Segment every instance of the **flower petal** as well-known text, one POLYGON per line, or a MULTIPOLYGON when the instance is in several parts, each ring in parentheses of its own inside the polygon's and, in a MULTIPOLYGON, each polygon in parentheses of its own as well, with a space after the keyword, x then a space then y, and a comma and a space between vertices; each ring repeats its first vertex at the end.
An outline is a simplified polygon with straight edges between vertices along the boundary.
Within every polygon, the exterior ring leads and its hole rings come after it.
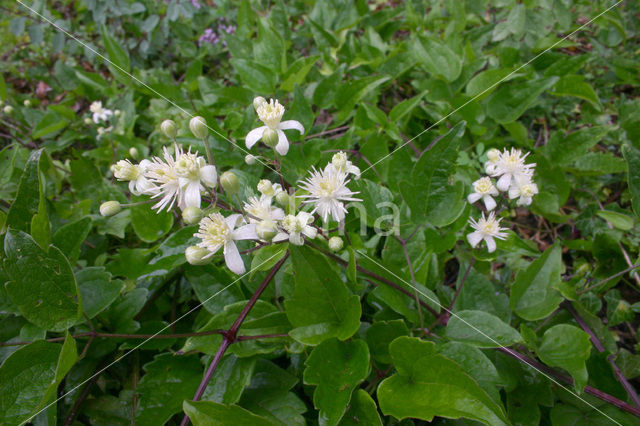
POLYGON ((491 236, 485 236, 484 239, 487 245, 488 251, 490 253, 494 252, 496 249, 496 243, 493 237, 491 236))
POLYGON ((487 210, 490 211, 494 209, 497 205, 496 201, 489 195, 485 195, 484 197, 483 195, 483 201, 487 210))
POLYGON ((240 223, 240 218, 243 216, 240 214, 233 214, 225 218, 225 222, 226 222, 228 227, 232 230, 240 223))
POLYGON ((504 192, 508 190, 511 183, 512 177, 510 173, 505 173, 507 174, 502 175, 498 181, 496 186, 499 190, 504 192))
POLYGON ((217 185, 217 172, 215 166, 211 165, 206 165, 200 169, 200 174, 201 180, 204 184, 206 186, 210 188, 215 188, 217 185))
POLYGON ((275 148, 275 149, 280 155, 284 156, 288 153, 289 147, 289 143, 287 138, 285 134, 282 130, 278 129, 277 131, 278 137, 278 142, 275 148))
POLYGON ((275 242, 280 242, 284 241, 289 240, 289 235, 286 233, 281 231, 273 237, 272 241, 275 242))
POLYGON ((481 198, 482 198, 482 195, 476 192, 469 194, 467 198, 468 202, 473 204, 481 198))
POLYGON ((190 207, 197 207, 199 208, 201 204, 200 185, 199 181, 191 181, 186 187, 184 191, 184 204, 185 208, 190 207))
POLYGON ((267 127, 266 126, 262 126, 257 128, 250 131, 247 135, 245 139, 245 143, 247 148, 250 149, 257 142, 261 139, 264 131, 267 127))
POLYGON ((248 224, 240 227, 233 232, 233 240, 258 240, 259 238, 255 230, 256 225, 254 223, 248 224))
POLYGON ((129 186, 129 191, 134 195, 139 196, 140 194, 136 187, 136 181, 132 180, 133 181, 129 181, 128 188, 129 186))
POLYGON ((299 122, 295 120, 288 120, 280 123, 278 127, 279 129, 284 130, 293 129, 298 130, 302 135, 305 131, 303 125, 299 122))
POLYGON ((482 239, 482 235, 481 233, 476 231, 471 233, 467 235, 467 239, 470 245, 474 248, 475 248, 482 239))
POLYGON ((224 249, 224 256, 226 265, 230 270, 236 274, 240 275, 245 273, 246 271, 243 261, 237 248, 233 241, 230 241, 225 244, 224 249))

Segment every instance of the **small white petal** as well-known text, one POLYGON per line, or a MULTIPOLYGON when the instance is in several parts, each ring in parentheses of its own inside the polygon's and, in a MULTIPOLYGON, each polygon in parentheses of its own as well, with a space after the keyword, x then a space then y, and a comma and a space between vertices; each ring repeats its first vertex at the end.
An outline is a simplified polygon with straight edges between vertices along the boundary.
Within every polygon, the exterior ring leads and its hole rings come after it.
POLYGON ((494 252, 496 249, 496 243, 493 237, 491 236, 485 236, 484 239, 487 245, 488 251, 490 253, 494 252))
POLYGON ((472 204, 479 200, 481 197, 482 199, 482 195, 478 193, 470 193, 467 198, 468 202, 472 204))
POLYGON ((207 165, 200 168, 200 172, 201 180, 205 186, 211 188, 215 188, 217 185, 217 172, 215 166, 211 165, 207 165))
POLYGON ((190 207, 200 207, 201 203, 200 186, 199 181, 191 181, 187 186, 184 192, 184 204, 185 208, 190 207))
POLYGON ((140 193, 137 189, 136 186, 136 181, 131 180, 133 181, 129 181, 128 188, 129 186, 129 190, 132 194, 137 196, 141 194, 140 193))
POLYGON ((259 238, 256 232, 256 223, 251 223, 253 224, 248 224, 240 227, 233 232, 233 240, 258 240, 259 238))
POLYGON ((308 225, 304 227, 302 233, 306 236, 311 239, 315 239, 317 235, 317 229, 311 226, 308 226, 308 225))
POLYGON ((283 232, 280 232, 274 236, 272 240, 274 242, 280 242, 284 241, 289 240, 289 236, 287 233, 283 232))
POLYGON ((496 186, 500 191, 504 192, 508 190, 511 183, 512 177, 510 173, 505 173, 507 174, 502 175, 498 181, 496 186))
POLYGON ((278 127, 280 129, 284 130, 293 129, 298 130, 302 135, 305 131, 303 125, 299 122, 295 120, 287 120, 282 122, 281 122, 278 127))
POLYGON ((245 139, 245 143, 247 148, 250 149, 257 142, 261 139, 264 131, 267 127, 266 126, 262 126, 257 128, 250 131, 247 135, 245 139))
POLYGON ((242 216, 241 214, 233 214, 225 218, 225 222, 226 222, 228 227, 232 230, 240 223, 242 216))
POLYGON ((471 233, 467 235, 467 239, 470 245, 474 248, 477 246, 482 239, 482 235, 481 233, 476 231, 471 233))
POLYGON ((230 270, 236 274, 240 275, 245 273, 246 271, 243 261, 237 248, 233 241, 230 241, 225 244, 224 249, 224 256, 226 265, 230 270))
POLYGON ((497 205, 496 201, 489 195, 485 195, 483 198, 483 201, 485 205, 486 209, 490 211, 494 209, 497 205))
POLYGON ((277 131, 278 137, 278 142, 275 148, 275 149, 280 155, 284 156, 288 153, 289 147, 289 143, 287 138, 285 134, 282 130, 278 129, 277 131))
POLYGON ((300 233, 293 233, 289 235, 289 242, 295 245, 302 246, 304 243, 304 241, 300 233))

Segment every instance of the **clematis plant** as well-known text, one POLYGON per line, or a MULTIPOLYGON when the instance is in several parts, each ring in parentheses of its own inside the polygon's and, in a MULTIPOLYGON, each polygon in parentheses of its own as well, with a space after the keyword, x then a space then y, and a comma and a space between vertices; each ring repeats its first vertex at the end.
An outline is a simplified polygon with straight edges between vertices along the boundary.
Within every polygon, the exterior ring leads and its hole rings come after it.
POLYGON ((275 149, 276 152, 283 156, 287 155, 289 148, 289 142, 283 130, 296 129, 302 134, 305 132, 304 127, 301 123, 295 120, 291 120, 281 121, 286 109, 277 100, 271 99, 268 103, 263 97, 256 97, 253 103, 259 118, 265 125, 252 130, 248 133, 245 139, 246 147, 250 150, 260 139, 267 145, 275 149))

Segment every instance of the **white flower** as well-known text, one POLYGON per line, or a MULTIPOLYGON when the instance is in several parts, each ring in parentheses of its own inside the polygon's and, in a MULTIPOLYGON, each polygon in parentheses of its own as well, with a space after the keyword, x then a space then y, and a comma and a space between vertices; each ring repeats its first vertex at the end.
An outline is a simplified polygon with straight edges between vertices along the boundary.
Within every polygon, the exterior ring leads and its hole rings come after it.
POLYGON ((538 189, 537 185, 533 182, 530 175, 523 175, 516 178, 509 189, 508 194, 510 199, 519 198, 516 205, 523 206, 521 205, 527 206, 532 203, 532 197, 538 193, 538 189))
POLYGON ((513 179, 525 175, 530 175, 533 173, 532 168, 535 167, 535 163, 525 164, 524 161, 528 154, 522 155, 520 150, 513 148, 509 151, 506 150, 501 153, 490 175, 494 177, 500 177, 496 185, 500 191, 507 191, 511 185, 513 179))
POLYGON ((274 197, 284 191, 281 185, 276 183, 276 184, 272 183, 269 179, 263 179, 258 182, 257 188, 260 193, 268 197, 274 197))
POLYGON ((500 194, 493 184, 489 177, 484 177, 474 182, 473 181, 474 192, 468 195, 468 199, 469 203, 474 203, 479 200, 482 199, 484 203, 487 210, 493 210, 497 204, 492 197, 500 194))
POLYGON ((100 120, 107 121, 110 116, 114 113, 110 110, 102 107, 102 101, 94 101, 90 106, 90 110, 93 114, 93 121, 97 124, 100 120))
POLYGON ((489 253, 495 251, 496 245, 494 238, 500 239, 502 240, 506 238, 507 234, 503 231, 508 228, 500 228, 500 219, 496 220, 494 212, 490 212, 488 219, 482 212, 482 217, 477 222, 471 218, 469 222, 475 231, 467 235, 467 238, 471 246, 474 248, 483 240, 486 242, 489 253))
POLYGON ((305 189, 310 194, 301 196, 303 198, 309 198, 304 202, 314 204, 313 214, 316 210, 326 223, 330 214, 335 221, 339 222, 343 220, 347 211, 344 205, 343 201, 362 201, 352 196, 359 192, 353 192, 345 186, 349 181, 346 174, 339 172, 330 164, 323 171, 317 171, 314 167, 311 172, 311 176, 301 183, 301 188, 305 189))
POLYGON ((154 193, 155 185, 145 176, 145 172, 152 163, 148 160, 143 160, 137 165, 132 164, 129 160, 121 160, 111 166, 111 170, 118 181, 129 181, 129 191, 135 195, 140 195, 144 193, 154 193))
POLYGON ((164 161, 156 156, 148 166, 145 174, 156 186, 154 197, 163 197, 153 208, 158 208, 160 212, 167 205, 169 210, 176 201, 182 211, 188 207, 201 207, 201 192, 207 188, 215 188, 217 184, 217 172, 215 166, 207 165, 203 157, 199 157, 196 153, 184 153, 180 146, 175 145, 175 160, 164 146, 164 161))
POLYGON ((201 219, 198 232, 193 235, 202 240, 196 246, 208 250, 209 254, 202 256, 202 260, 212 256, 222 247, 226 266, 233 272, 237 274, 243 274, 246 270, 239 252, 235 243, 238 240, 257 240, 258 237, 255 231, 255 224, 248 224, 235 229, 236 226, 242 222, 242 215, 238 214, 231 215, 226 218, 219 213, 213 213, 201 219))
POLYGON ((346 152, 341 151, 333 155, 332 160, 330 166, 334 168, 339 172, 347 175, 352 173, 355 177, 355 179, 360 179, 360 169, 347 159, 346 152))
POLYGON ((317 235, 317 229, 309 225, 313 224, 314 218, 312 214, 305 212, 299 212, 296 216, 292 215, 288 215, 282 220, 281 224, 285 232, 279 232, 273 239, 274 242, 284 241, 288 239, 292 244, 302 246, 304 243, 303 235, 313 240, 317 235))
POLYGON ((278 136, 278 141, 275 150, 281 155, 286 155, 289 149, 289 142, 283 130, 294 129, 298 130, 300 134, 304 134, 304 127, 300 122, 293 120, 281 121, 285 108, 276 100, 271 99, 270 102, 262 102, 256 109, 259 118, 265 125, 252 130, 248 133, 245 140, 247 148, 249 149, 262 138, 266 129, 270 129, 276 132, 278 136))
POLYGON ((282 209, 271 205, 272 201, 272 197, 261 195, 260 198, 254 197, 249 198, 249 202, 244 202, 244 209, 249 216, 249 222, 254 223, 265 220, 273 221, 282 220, 285 215, 282 209))
POLYGON ((495 170, 495 168, 499 160, 501 152, 497 149, 493 148, 487 152, 487 156, 488 160, 485 164, 485 172, 488 174, 492 174, 495 170))

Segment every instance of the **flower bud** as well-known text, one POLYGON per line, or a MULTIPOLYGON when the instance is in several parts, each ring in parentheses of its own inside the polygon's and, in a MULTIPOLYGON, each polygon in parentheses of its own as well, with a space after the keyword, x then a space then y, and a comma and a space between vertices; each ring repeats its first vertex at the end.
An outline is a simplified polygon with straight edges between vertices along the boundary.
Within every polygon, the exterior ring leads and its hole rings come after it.
POLYGON ((289 196, 286 191, 281 191, 276 194, 275 198, 276 202, 281 206, 284 207, 288 206, 289 202, 289 196))
POLYGON ((3 106, 4 104, 4 102, 1 98, 0 100, 0 106, 3 106))
POLYGON ((9 115, 13 113, 14 110, 12 106, 10 105, 6 105, 3 110, 5 114, 9 115))
POLYGON ((230 171, 226 171, 221 175, 220 180, 221 185, 225 192, 229 194, 234 194, 238 192, 240 188, 240 184, 238 178, 234 173, 230 171))
POLYGON ((256 158, 255 156, 251 154, 247 154, 245 157, 245 163, 248 165, 254 165, 256 162, 256 158))
POLYGON ((26 107, 31 107, 32 105, 31 101, 29 99, 25 99, 27 100, 24 100, 23 105, 26 107))
POLYGON ((93 123, 93 122, 90 117, 89 119, 88 117, 84 119, 84 123, 87 125, 92 125, 93 123))
POLYGON ((204 118, 200 116, 196 116, 190 120, 189 125, 190 129, 194 136, 200 139, 205 139, 208 135, 208 128, 206 122, 204 118))
POLYGON ((203 211, 199 207, 191 206, 182 211, 182 218, 185 223, 189 225, 195 224, 199 222, 203 216, 203 211))
POLYGON ((343 241, 340 237, 334 236, 329 239, 328 243, 329 249, 335 252, 336 252, 342 249, 343 247, 343 241))
POLYGON ((139 153, 137 149, 138 148, 132 147, 128 150, 129 154, 133 159, 137 160, 139 156, 139 153))
POLYGON ((263 104, 267 102, 265 98, 260 96, 253 98, 253 105, 256 110, 263 104))
POLYGON ((267 145, 273 148, 278 144, 278 138, 279 140, 278 134, 276 131, 270 128, 266 128, 263 133, 262 137, 262 141, 267 145))
POLYGON ((168 120, 164 120, 161 124, 161 130, 165 135, 167 137, 171 139, 175 138, 177 134, 177 127, 176 123, 172 120, 166 119, 168 120))
POLYGON ((97 133, 100 135, 104 133, 105 133, 105 128, 101 126, 97 128, 97 133))
POLYGON ((114 115, 117 117, 119 117, 121 114, 121 110, 117 109, 114 111, 114 115))
POLYGON ((260 180, 257 186, 258 191, 263 194, 270 197, 274 195, 274 190, 272 182, 266 179, 261 179, 263 180, 260 180))
POLYGON ((487 157, 489 161, 493 163, 497 162, 501 153, 498 149, 492 148, 487 153, 487 157))
POLYGON ((118 201, 112 200, 102 203, 99 209, 100 210, 100 214, 104 217, 109 217, 119 213, 122 209, 121 205, 118 201))
POLYGON ((269 241, 277 234, 278 230, 274 222, 270 220, 264 220, 259 222, 256 226, 256 233, 262 240, 269 241))
POLYGON ((203 248, 196 246, 189 246, 185 251, 185 255, 186 259, 190 264, 195 265, 204 265, 212 261, 212 257, 204 258, 211 253, 209 251, 203 248))

